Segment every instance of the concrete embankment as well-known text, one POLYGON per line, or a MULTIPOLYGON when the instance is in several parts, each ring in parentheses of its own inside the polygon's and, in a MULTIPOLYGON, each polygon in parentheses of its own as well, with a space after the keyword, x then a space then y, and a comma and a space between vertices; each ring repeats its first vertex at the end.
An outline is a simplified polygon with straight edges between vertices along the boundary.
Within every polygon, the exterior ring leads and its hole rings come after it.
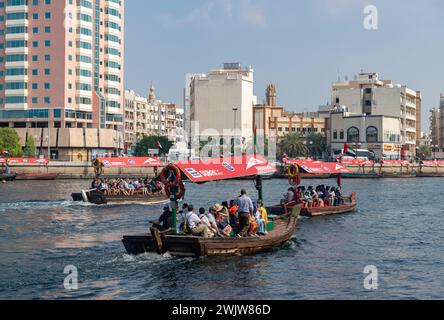
MULTIPOLYGON (((11 169, 19 174, 58 174, 58 179, 92 179, 94 176, 94 170, 90 163, 76 162, 51 162, 48 166, 32 165, 13 166, 11 169)), ((370 174, 403 175, 410 176, 415 174, 434 175, 444 175, 444 167, 422 167, 418 165, 414 165, 408 168, 397 166, 384 166, 376 165, 373 167, 348 167, 353 174, 370 174)), ((155 169, 152 167, 128 167, 126 168, 110 168, 104 170, 104 177, 149 177, 151 178, 155 176, 155 169)), ((285 170, 279 166, 277 169, 281 175, 285 175, 285 170)), ((164 167, 158 167, 159 174, 164 167)))
MULTIPOLYGON (((30 165, 12 166, 11 170, 15 171, 19 174, 57 174, 59 179, 91 179, 95 176, 93 168, 90 163, 74 162, 51 162, 48 166, 30 165)), ((155 172, 153 167, 131 167, 129 168, 105 168, 104 173, 104 177, 137 177, 144 178, 149 177, 151 178, 155 176, 155 172)), ((158 167, 159 174, 164 167, 158 167)))

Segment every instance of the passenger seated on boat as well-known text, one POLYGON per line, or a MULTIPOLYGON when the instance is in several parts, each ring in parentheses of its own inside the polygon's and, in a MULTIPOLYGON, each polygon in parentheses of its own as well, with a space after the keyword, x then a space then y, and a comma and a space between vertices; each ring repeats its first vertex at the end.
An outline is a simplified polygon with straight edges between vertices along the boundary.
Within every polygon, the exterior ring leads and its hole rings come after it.
POLYGON ((199 217, 204 224, 209 228, 210 232, 211 233, 209 237, 212 238, 217 234, 218 234, 217 225, 211 223, 207 215, 206 216, 205 208, 200 208, 199 211, 199 217))
POLYGON ((343 204, 343 199, 342 194, 340 188, 336 188, 335 191, 335 206, 341 206, 339 205, 343 204))
POLYGON ((91 189, 99 189, 100 185, 100 178, 96 177, 93 181, 91 185, 91 189))
POLYGON ((193 236, 200 236, 205 238, 209 238, 211 234, 211 233, 209 229, 194 212, 194 207, 193 205, 189 205, 188 210, 186 217, 188 228, 193 236))
POLYGON ((294 200, 294 201, 298 206, 298 204, 302 204, 304 201, 304 199, 302 189, 301 187, 298 187, 295 193, 294 200))
POLYGON ((188 210, 188 204, 184 203, 182 206, 182 209, 178 212, 179 214, 179 220, 180 230, 186 234, 189 233, 187 229, 186 217, 186 213, 188 210))
POLYGON ((238 208, 236 205, 234 200, 231 200, 230 203, 229 208, 230 220, 230 224, 233 229, 237 229, 239 225, 238 212, 238 208))
MULTIPOLYGON (((259 228, 258 224, 254 215, 255 214, 250 214, 249 217, 249 221, 250 223, 249 228, 247 234, 248 237, 252 237, 253 236, 257 237, 259 235, 257 235, 259 228)), ((255 208, 254 212, 258 211, 257 210, 257 208, 255 208)))
POLYGON ((258 210, 261 214, 261 218, 264 220, 265 224, 265 234, 268 234, 267 230, 267 226, 269 222, 268 214, 266 209, 262 200, 258 200, 258 210))
POLYGON ((281 205, 284 205, 294 201, 294 195, 295 191, 293 187, 289 188, 287 193, 283 196, 285 197, 281 200, 281 205))
POLYGON ((262 209, 261 211, 259 207, 260 205, 258 201, 258 204, 256 208, 255 209, 255 214, 254 214, 258 228, 257 234, 260 235, 265 235, 267 231, 266 230, 267 223, 266 222, 264 218, 263 220, 262 209))
POLYGON ((171 228, 173 220, 172 217, 172 213, 169 207, 167 206, 163 209, 164 211, 158 221, 154 221, 153 223, 153 227, 158 229, 159 231, 164 232, 169 231, 171 228))
POLYGON ((232 228, 229 222, 229 216, 228 209, 220 204, 217 204, 211 208, 214 213, 215 211, 215 215, 217 226, 219 233, 223 236, 227 237, 231 236, 232 228))

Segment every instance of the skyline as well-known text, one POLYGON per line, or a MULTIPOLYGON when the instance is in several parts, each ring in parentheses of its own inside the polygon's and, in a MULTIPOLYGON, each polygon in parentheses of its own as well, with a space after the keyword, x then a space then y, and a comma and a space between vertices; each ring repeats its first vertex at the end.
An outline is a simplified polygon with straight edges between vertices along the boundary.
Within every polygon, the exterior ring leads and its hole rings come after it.
POLYGON ((278 92, 278 103, 291 111, 311 111, 330 100, 331 83, 340 77, 343 81, 346 75, 350 80, 361 71, 378 72, 383 79, 389 79, 421 91, 423 95, 422 131, 429 132, 429 109, 439 106, 439 95, 444 89, 439 80, 444 68, 439 62, 440 52, 444 51, 444 44, 438 41, 444 22, 440 21, 439 13, 444 11, 444 4, 434 0, 425 1, 393 2, 350 0, 320 0, 307 3, 297 3, 287 0, 272 1, 262 0, 199 0, 184 4, 176 0, 141 2, 136 6, 134 1, 126 1, 126 63, 125 86, 143 95, 148 95, 150 81, 154 81, 158 97, 183 105, 183 91, 186 73, 207 73, 225 62, 239 62, 246 66, 251 65, 255 71, 255 92, 260 103, 264 98, 266 85, 271 82, 276 84, 278 92), (379 15, 379 30, 367 30, 363 28, 364 9, 369 3, 377 7, 379 15))

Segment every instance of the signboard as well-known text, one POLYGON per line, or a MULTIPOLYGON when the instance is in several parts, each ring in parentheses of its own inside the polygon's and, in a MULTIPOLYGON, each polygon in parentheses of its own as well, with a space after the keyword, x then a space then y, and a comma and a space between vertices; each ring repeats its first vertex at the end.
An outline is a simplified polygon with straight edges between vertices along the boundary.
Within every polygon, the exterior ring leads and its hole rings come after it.
POLYGON ((35 165, 39 164, 40 165, 46 165, 50 162, 49 161, 48 159, 40 158, 0 158, 0 164, 6 163, 6 160, 8 160, 10 165, 30 164, 35 165))
POLYGON ((158 149, 148 149, 148 154, 153 155, 158 155, 160 154, 160 150, 158 149))
POLYGON ((125 158, 97 158, 102 162, 106 168, 110 168, 131 167, 152 167, 161 166, 164 164, 156 157, 129 157, 125 158))

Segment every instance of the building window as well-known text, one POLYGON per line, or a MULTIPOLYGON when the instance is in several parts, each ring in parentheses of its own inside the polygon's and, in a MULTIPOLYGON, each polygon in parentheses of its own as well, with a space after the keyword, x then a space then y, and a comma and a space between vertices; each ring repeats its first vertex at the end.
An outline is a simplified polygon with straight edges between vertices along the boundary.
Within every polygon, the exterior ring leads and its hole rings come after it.
POLYGON ((359 129, 355 127, 352 127, 348 129, 347 134, 347 142, 350 143, 359 143, 360 140, 359 129))
POLYGON ((340 133, 340 140, 344 140, 345 138, 345 134, 344 130, 341 130, 340 133))
POLYGON ((334 130, 333 135, 333 139, 336 140, 338 139, 338 131, 336 130, 334 130))
POLYGON ((366 137, 367 135, 367 142, 373 142, 373 143, 378 141, 378 129, 376 127, 372 126, 371 126, 367 128, 366 137))

